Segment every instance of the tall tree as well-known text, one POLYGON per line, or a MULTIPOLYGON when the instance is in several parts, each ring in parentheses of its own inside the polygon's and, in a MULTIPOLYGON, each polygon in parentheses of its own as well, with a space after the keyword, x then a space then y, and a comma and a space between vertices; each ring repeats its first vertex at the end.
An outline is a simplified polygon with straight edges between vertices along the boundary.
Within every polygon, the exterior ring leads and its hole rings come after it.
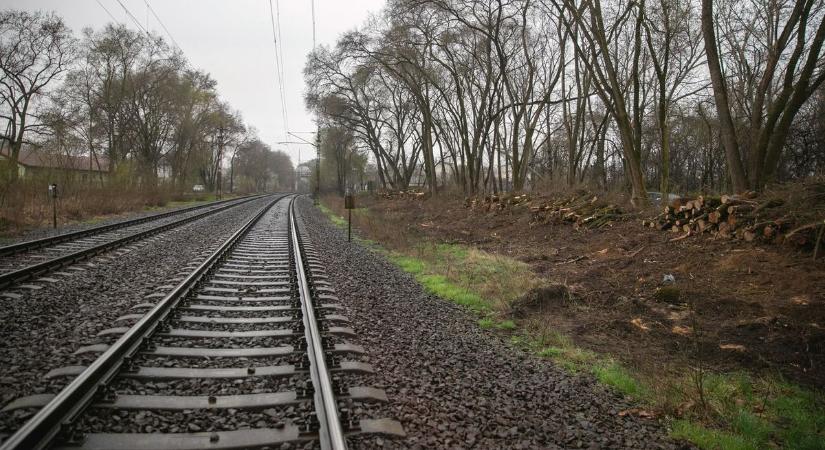
POLYGON ((714 14, 714 0, 702 0, 702 29, 709 70, 728 168, 735 191, 764 188, 765 183, 774 179, 787 138, 795 117, 804 104, 825 80, 825 67, 822 63, 825 38, 825 13, 822 0, 802 0, 784 1, 778 0, 754 1, 744 4, 722 4, 726 11, 714 14), (721 37, 717 31, 720 27, 723 31, 721 37))
POLYGON ((6 10, 0 12, 0 70, 3 75, 0 79, 0 103, 4 107, 0 112, 0 117, 7 122, 7 130, 1 138, 10 145, 8 175, 12 181, 17 178, 17 165, 21 148, 27 134, 41 132, 46 125, 38 121, 35 111, 38 100, 46 94, 46 88, 67 70, 73 59, 75 51, 75 41, 69 29, 57 15, 40 12, 33 13, 22 11, 6 10))

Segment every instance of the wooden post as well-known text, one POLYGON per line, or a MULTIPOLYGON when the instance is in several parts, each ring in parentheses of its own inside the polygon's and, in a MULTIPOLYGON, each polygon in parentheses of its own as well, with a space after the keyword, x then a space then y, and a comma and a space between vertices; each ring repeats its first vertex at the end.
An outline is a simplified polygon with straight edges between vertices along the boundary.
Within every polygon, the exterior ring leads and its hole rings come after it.
POLYGON ((354 195, 350 189, 348 188, 345 194, 345 208, 348 212, 348 242, 351 242, 351 213, 355 206, 355 202, 354 195))

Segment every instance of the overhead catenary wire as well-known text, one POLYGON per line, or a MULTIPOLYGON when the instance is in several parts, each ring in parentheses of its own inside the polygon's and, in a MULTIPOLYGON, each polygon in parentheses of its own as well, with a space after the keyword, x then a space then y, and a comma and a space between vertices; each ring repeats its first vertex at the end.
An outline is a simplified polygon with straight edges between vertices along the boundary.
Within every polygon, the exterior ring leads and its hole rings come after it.
POLYGON ((147 36, 151 37, 151 35, 148 31, 140 22, 123 3, 121 0, 116 0, 117 2, 131 19, 139 29, 141 29, 147 36))
POLYGON ((149 3, 148 0, 143 0, 152 15, 157 20, 159 24, 175 47, 182 53, 184 53, 182 49, 158 15, 149 3))
MULTIPOLYGON (((283 60, 284 56, 283 47, 283 40, 281 34, 280 11, 279 4, 279 0, 275 0, 275 20, 277 27, 277 39, 278 55, 280 63, 281 89, 285 92, 285 83, 284 68, 285 66, 283 60)), ((285 99, 284 101, 284 107, 285 105, 285 99)), ((289 128, 287 123, 287 129, 289 128)))
POLYGON ((284 129, 284 137, 286 142, 288 136, 287 134, 289 129, 286 105, 283 71, 282 49, 279 47, 280 25, 279 21, 276 29, 275 8, 273 8, 272 0, 269 0, 270 17, 271 21, 274 48, 275 52, 276 76, 281 106, 281 110, 284 129))
POLYGON ((107 14, 115 23, 120 24, 121 22, 115 18, 113 14, 102 4, 100 0, 95 0, 98 4, 107 14))

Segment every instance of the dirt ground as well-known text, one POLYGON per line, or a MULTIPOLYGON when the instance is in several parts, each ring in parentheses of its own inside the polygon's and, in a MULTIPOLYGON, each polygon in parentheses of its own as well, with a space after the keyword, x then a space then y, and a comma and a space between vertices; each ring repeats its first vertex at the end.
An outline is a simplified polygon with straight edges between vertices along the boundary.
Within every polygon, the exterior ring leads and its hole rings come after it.
POLYGON ((758 374, 778 374, 806 386, 825 388, 825 257, 813 262, 811 255, 782 246, 715 239, 699 235, 675 242, 667 242, 676 235, 640 226, 642 214, 597 230, 576 229, 570 224, 531 225, 529 209, 484 212, 465 208, 462 199, 417 200, 371 197, 358 200, 371 211, 371 220, 379 220, 399 235, 416 235, 437 241, 470 245, 494 253, 506 255, 528 263, 546 282, 567 284, 572 295, 565 298, 551 298, 519 320, 538 320, 572 337, 577 345, 602 353, 610 354, 645 373, 676 372, 688 365, 702 364, 705 368, 719 371, 746 370, 758 374), (676 283, 665 285, 662 280, 669 273, 676 283), (673 288, 666 297, 656 291, 663 287, 673 288))

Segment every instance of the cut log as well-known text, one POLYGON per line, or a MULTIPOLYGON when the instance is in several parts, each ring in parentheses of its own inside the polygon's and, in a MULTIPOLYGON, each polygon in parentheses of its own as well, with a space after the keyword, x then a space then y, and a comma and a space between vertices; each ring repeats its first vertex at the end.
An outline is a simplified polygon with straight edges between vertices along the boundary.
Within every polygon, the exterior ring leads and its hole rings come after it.
POLYGON ((729 238, 731 237, 731 233, 730 226, 727 222, 723 222, 719 224, 718 229, 718 236, 724 238, 729 238))

